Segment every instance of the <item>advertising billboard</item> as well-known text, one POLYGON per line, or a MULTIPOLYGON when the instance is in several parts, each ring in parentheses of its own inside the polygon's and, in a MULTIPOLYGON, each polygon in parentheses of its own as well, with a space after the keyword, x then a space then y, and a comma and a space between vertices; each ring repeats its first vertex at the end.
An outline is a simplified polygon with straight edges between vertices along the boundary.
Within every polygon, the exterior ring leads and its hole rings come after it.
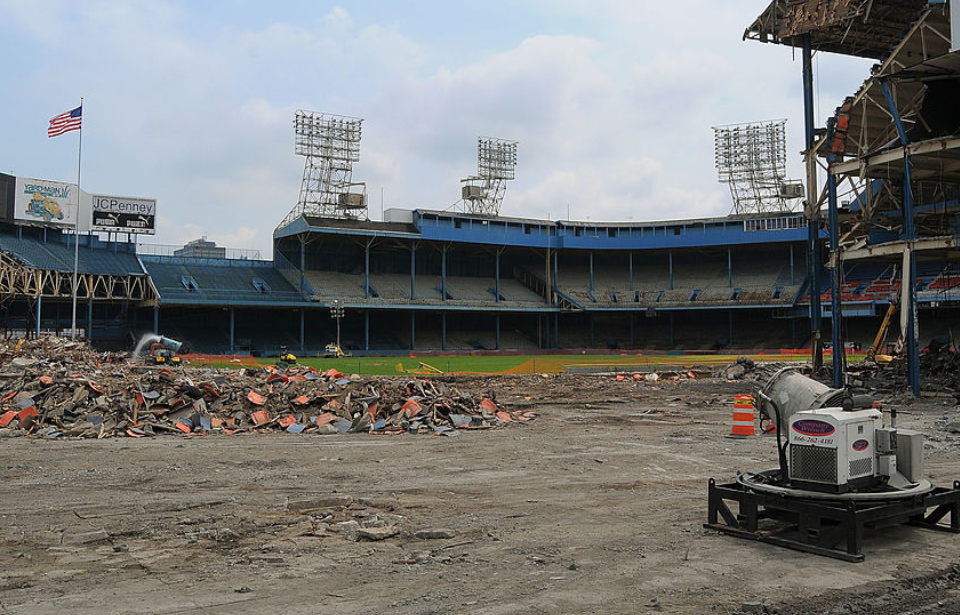
POLYGON ((156 200, 143 198, 102 195, 94 194, 92 198, 91 230, 155 235, 156 200))
POLYGON ((54 181, 16 177, 14 204, 14 220, 21 223, 43 226, 73 227, 75 223, 79 193, 76 185, 54 181))

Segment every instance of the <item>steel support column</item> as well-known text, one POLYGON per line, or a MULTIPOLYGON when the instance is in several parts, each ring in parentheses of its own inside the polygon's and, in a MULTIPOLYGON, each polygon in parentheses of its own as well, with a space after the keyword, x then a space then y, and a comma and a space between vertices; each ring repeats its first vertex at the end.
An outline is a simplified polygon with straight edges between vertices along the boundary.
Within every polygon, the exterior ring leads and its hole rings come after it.
POLYGON ((556 251, 554 251, 553 256, 553 269, 552 282, 551 291, 557 291, 559 284, 559 253, 556 251))
POLYGON ((446 289, 447 261, 447 251, 446 247, 441 249, 441 302, 446 301, 447 295, 446 289))
POLYGON ((495 316, 495 349, 500 351, 501 345, 500 333, 501 329, 501 321, 500 323, 501 316, 499 312, 495 316))
POLYGON ((299 287, 300 292, 303 293, 305 277, 304 271, 305 269, 305 240, 301 234, 299 237, 300 248, 299 287))
MULTIPOLYGON (((41 324, 41 313, 42 295, 38 294, 37 297, 36 307, 35 322, 35 335, 38 340, 40 336, 41 324)), ((75 337, 75 332, 72 332, 72 337, 76 338, 75 337)))
POLYGON ((796 285, 795 278, 794 253, 794 248, 793 244, 790 244, 789 249, 790 275, 790 285, 796 285))
POLYGON ((912 171, 912 162, 908 156, 904 160, 904 185, 903 189, 904 231, 905 237, 908 241, 908 245, 905 251, 905 260, 909 262, 909 267, 904 267, 903 275, 909 277, 902 283, 907 287, 905 297, 908 302, 900 307, 907 313, 907 327, 906 334, 909 384, 915 397, 919 397, 921 393, 919 358, 919 350, 917 324, 916 281, 917 274, 916 257, 909 242, 915 238, 915 232, 913 222, 912 171))
POLYGON ((302 356, 305 352, 305 309, 300 307, 299 314, 299 351, 302 356))
POLYGON ((632 251, 629 254, 629 272, 630 290, 633 294, 635 290, 634 283, 633 256, 632 251))
POLYGON ((228 309, 229 315, 229 351, 232 355, 235 351, 235 309, 232 307, 228 309))
POLYGON ((814 85, 811 37, 805 33, 802 37, 802 73, 805 131, 805 147, 808 173, 807 182, 807 197, 806 210, 808 221, 807 255, 810 285, 810 311, 812 356, 814 369, 819 370, 822 365, 821 312, 821 300, 820 270, 821 264, 819 238, 819 208, 817 204, 817 179, 815 154, 813 150, 815 142, 815 130, 814 85))
MULTIPOLYGON (((903 288, 901 309, 907 320, 905 336, 906 337, 908 366, 908 381, 914 396, 919 397, 921 393, 919 361, 919 350, 917 324, 916 285, 916 259, 912 249, 912 241, 916 239, 913 216, 912 171, 912 163, 909 153, 905 150, 903 161, 904 169, 902 201, 903 205, 903 239, 907 242, 904 250, 903 277, 903 288)), ((909 143, 893 94, 887 81, 883 80, 881 85, 902 146, 906 149, 909 143)))
POLYGON ((669 287, 670 291, 674 289, 673 264, 673 255, 672 251, 668 251, 668 267, 669 287))
MULTIPOLYGON (((495 255, 495 302, 500 303, 500 254, 498 251, 495 255)), ((498 345, 499 348, 499 342, 498 345)))
POLYGON ((411 241, 410 260, 410 299, 411 301, 415 299, 416 275, 415 271, 416 269, 416 245, 411 241))
POLYGON ((593 294, 594 286, 594 256, 592 250, 589 254, 589 292, 593 294))
MULTIPOLYGON (((552 268, 553 261, 551 255, 549 230, 548 228, 547 246, 544 259, 544 270, 545 282, 544 295, 547 306, 552 305, 554 284, 552 268)), ((540 320, 538 316, 538 323, 540 320)))
POLYGON ((728 260, 728 287, 733 288, 732 279, 732 248, 728 246, 727 252, 728 260))
POLYGON ((891 90, 887 81, 883 79, 880 83, 886 99, 895 126, 902 146, 906 146, 909 142, 907 138, 904 126, 898 110, 891 90))
MULTIPOLYGON (((559 335, 559 312, 555 312, 553 316, 554 328, 554 348, 560 348, 559 335)), ((548 321, 549 323, 549 316, 548 321)))
POLYGON ((153 334, 159 334, 159 305, 154 305, 153 310, 153 334))
POLYGON ((416 346, 415 342, 416 324, 415 319, 416 315, 416 311, 411 311, 410 340, 410 350, 414 350, 416 346))
POLYGON ((370 314, 369 310, 365 310, 364 315, 365 332, 365 336, 364 349, 368 351, 370 348, 370 314))
MULTIPOLYGON (((829 236, 831 280, 831 313, 833 356, 833 386, 840 389, 844 384, 844 374, 845 348, 843 343, 841 327, 842 323, 841 286, 842 264, 839 253, 839 233, 837 187, 837 179, 835 174, 828 173, 827 184, 829 215, 829 236)), ((833 162, 832 155, 828 160, 828 164, 833 162)))
POLYGON ((364 247, 364 293, 365 298, 369 298, 370 294, 369 289, 370 256, 370 242, 367 242, 364 247))

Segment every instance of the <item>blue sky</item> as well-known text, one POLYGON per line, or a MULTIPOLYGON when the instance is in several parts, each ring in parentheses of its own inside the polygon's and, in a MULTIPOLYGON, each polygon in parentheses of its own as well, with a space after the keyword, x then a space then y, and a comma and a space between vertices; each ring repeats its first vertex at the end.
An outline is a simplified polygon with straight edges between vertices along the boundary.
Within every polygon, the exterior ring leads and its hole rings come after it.
MULTIPOLYGON (((379 220, 381 191, 386 207, 445 209, 458 200, 459 179, 475 172, 477 135, 519 140, 518 178, 509 185, 501 213, 511 216, 565 218, 599 220, 653 220, 724 215, 732 208, 728 190, 715 179, 712 126, 787 117, 791 175, 801 174, 802 120, 799 59, 790 49, 740 40, 743 31, 768 0, 685 0, 657 4, 624 0, 578 0, 460 3, 426 1, 288 2, 231 1, 179 2, 0 0, 0 52, 7 77, 0 84, 0 171, 28 177, 76 181, 76 132, 50 140, 44 135, 48 119, 85 99, 82 186, 87 191, 158 199, 158 243, 179 244, 203 234, 227 247, 256 248, 268 256, 272 230, 296 203, 304 161, 293 153, 292 118, 297 108, 361 117, 365 120, 360 164, 355 165, 354 179, 367 183, 371 218, 379 220)), ((836 56, 817 56, 818 117, 822 120, 865 79, 870 63, 836 56)))

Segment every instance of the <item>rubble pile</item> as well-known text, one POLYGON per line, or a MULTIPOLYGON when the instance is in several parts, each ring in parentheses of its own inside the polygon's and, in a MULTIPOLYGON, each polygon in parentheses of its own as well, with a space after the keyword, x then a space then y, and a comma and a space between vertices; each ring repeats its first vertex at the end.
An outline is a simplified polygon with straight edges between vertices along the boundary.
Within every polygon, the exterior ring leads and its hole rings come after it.
POLYGON ((365 379, 358 376, 348 377, 333 369, 323 373, 304 366, 243 368, 238 370, 183 367, 172 369, 102 361, 110 358, 92 352, 84 343, 50 339, 0 346, 0 437, 27 435, 46 437, 140 437, 164 434, 230 434, 281 431, 292 433, 426 433, 458 436, 458 429, 484 429, 535 419, 536 413, 504 410, 497 405, 494 392, 465 393, 448 384, 427 379, 365 379))
MULTIPOLYGON (((938 353, 924 354, 920 356, 921 389, 927 393, 939 393, 956 395, 960 402, 960 355, 952 352, 942 351, 938 353)), ((847 371, 853 385, 867 390, 894 391, 902 391, 908 389, 907 362, 905 358, 899 358, 895 362, 886 364, 867 361, 849 367, 847 371)))
POLYGON ((749 357, 745 356, 741 356, 733 363, 721 369, 716 376, 728 380, 737 380, 742 379, 753 373, 756 369, 756 363, 749 357))
POLYGON ((733 363, 721 368, 715 373, 715 377, 727 380, 743 380, 757 382, 764 382, 774 375, 777 371, 788 365, 782 362, 770 362, 758 363, 747 356, 741 356, 733 363))
POLYGON ((960 355, 953 353, 941 352, 937 354, 922 355, 920 359, 921 385, 925 390, 955 393, 960 392, 960 355))

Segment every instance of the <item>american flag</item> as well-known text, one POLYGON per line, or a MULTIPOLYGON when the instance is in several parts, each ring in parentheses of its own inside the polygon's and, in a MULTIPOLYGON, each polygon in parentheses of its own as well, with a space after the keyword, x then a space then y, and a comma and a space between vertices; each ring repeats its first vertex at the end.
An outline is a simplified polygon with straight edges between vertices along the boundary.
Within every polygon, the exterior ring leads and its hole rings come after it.
POLYGON ((81 129, 81 123, 82 105, 70 111, 62 113, 51 119, 48 129, 48 137, 55 137, 70 131, 81 129))

